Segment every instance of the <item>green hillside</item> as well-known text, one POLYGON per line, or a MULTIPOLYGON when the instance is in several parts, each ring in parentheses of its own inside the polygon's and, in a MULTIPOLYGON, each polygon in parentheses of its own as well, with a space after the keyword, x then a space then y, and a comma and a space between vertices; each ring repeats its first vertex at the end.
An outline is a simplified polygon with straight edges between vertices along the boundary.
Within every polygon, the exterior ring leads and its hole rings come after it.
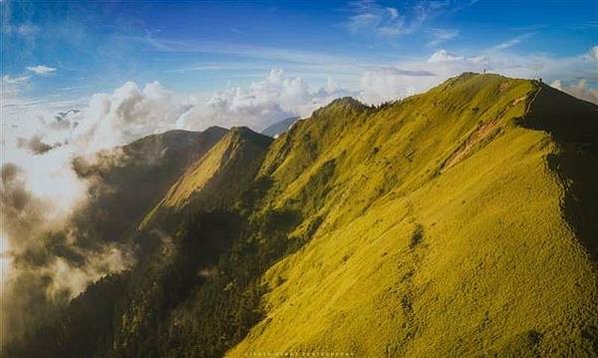
MULTIPOLYGON (((61 321, 39 330, 24 346, 36 344, 49 356, 159 356, 234 357, 325 352, 363 357, 598 356, 598 240, 598 107, 534 81, 465 73, 423 94, 375 107, 367 106, 351 98, 337 99, 273 140, 244 128, 232 129, 204 155, 192 161, 148 213, 137 230, 122 237, 138 248, 137 265, 131 270, 93 285, 65 310, 61 321), (97 314, 112 318, 87 331, 81 322, 93 320, 95 303, 103 302, 97 314)), ((14 348, 7 356, 23 356, 24 351, 14 348)))

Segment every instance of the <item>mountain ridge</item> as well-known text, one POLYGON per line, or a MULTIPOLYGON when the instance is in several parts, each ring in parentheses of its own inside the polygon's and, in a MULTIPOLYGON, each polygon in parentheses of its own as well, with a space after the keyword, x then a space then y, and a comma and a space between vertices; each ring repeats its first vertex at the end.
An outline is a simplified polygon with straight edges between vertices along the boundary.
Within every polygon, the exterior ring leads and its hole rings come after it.
POLYGON ((260 157, 264 155, 266 150, 272 139, 266 136, 257 133, 246 127, 233 127, 222 138, 206 155, 190 165, 181 179, 174 183, 163 198, 141 223, 141 230, 150 223, 160 210, 169 209, 176 211, 184 207, 196 207, 200 206, 213 209, 232 206, 231 199, 223 199, 221 192, 225 191, 230 198, 236 198, 240 193, 241 188, 247 186, 249 181, 253 179, 258 168, 254 165, 243 166, 244 161, 253 160, 257 163, 261 162, 260 157), (221 197, 217 200, 210 197, 209 192, 220 192, 221 197), (235 183, 231 182, 232 177, 236 179, 235 183), (222 185, 227 185, 226 190, 222 185))
MULTIPOLYGON (((298 254, 285 258, 266 273, 263 283, 272 290, 266 297, 267 319, 257 325, 242 343, 228 353, 233 357, 255 351, 300 351, 305 349, 354 347, 358 355, 371 356, 387 355, 412 356, 473 354, 480 351, 515 355, 532 352, 595 352, 596 304, 596 283, 588 277, 596 277, 595 265, 584 252, 569 223, 562 217, 561 194, 567 190, 554 184, 558 174, 545 172, 547 164, 542 160, 563 150, 558 144, 551 146, 549 132, 527 132, 517 123, 528 114, 528 105, 537 94, 539 83, 488 75, 463 74, 429 91, 386 106, 372 118, 368 118, 365 131, 358 131, 363 140, 356 143, 352 135, 343 143, 341 126, 334 128, 330 143, 341 142, 337 150, 329 148, 317 151, 329 154, 315 163, 339 158, 345 149, 359 147, 359 142, 368 143, 372 151, 344 155, 349 159, 350 175, 338 183, 344 191, 354 187, 350 194, 335 194, 334 187, 327 194, 332 201, 343 200, 342 207, 355 209, 336 214, 334 210, 320 209, 319 215, 325 217, 316 235, 298 254), (539 259, 525 258, 528 250, 518 247, 517 236, 542 242, 541 230, 557 241, 547 246, 560 245, 563 251, 576 252, 567 265, 560 261, 559 271, 544 270, 523 264, 500 270, 503 282, 497 279, 469 283, 490 285, 508 293, 515 286, 526 295, 512 293, 521 306, 536 312, 534 318, 524 311, 514 312, 488 309, 485 326, 500 330, 487 336, 476 328, 475 317, 481 314, 462 306, 444 309, 457 315, 436 314, 444 320, 432 319, 434 307, 442 308, 421 291, 435 281, 422 281, 422 275, 438 279, 452 272, 444 282, 454 289, 436 292, 483 306, 484 295, 472 296, 472 291, 457 282, 478 276, 475 266, 463 272, 481 252, 491 257, 498 253, 489 240, 487 244, 453 240, 459 237, 512 237, 511 248, 501 254, 532 263, 539 259), (554 291, 569 295, 567 301, 588 311, 575 319, 570 316, 562 322, 578 322, 577 330, 558 333, 539 326, 556 318, 536 305, 552 304, 555 312, 568 312, 569 307, 556 308, 556 301, 538 294, 543 288, 532 289, 535 275, 577 282, 586 292, 568 289, 566 284, 552 284, 554 291), (511 337, 499 334, 501 327, 491 323, 493 314, 503 321, 520 314, 525 323, 516 330, 517 323, 510 327, 511 337), (398 172, 398 178, 376 176, 376 161, 360 170, 358 162, 381 155, 380 164, 391 165, 384 173, 398 172), (365 307, 357 308, 350 298, 359 292, 380 292, 359 300, 365 307), (480 346, 457 342, 464 333, 478 338, 480 346), (387 237, 389 231, 403 238, 404 252, 387 237), (522 213, 520 217, 512 216, 504 209, 531 195, 533 206, 525 199, 510 211, 522 213), (391 253, 404 269, 397 269, 382 263, 391 253), (404 111, 405 121, 391 119, 384 113, 393 113, 400 108, 404 111), (528 288, 508 281, 515 276, 520 277, 532 276, 526 282, 528 288), (553 193, 544 192, 525 178, 535 177, 553 193), (441 231, 453 238, 451 247, 436 239, 441 231), (436 258, 427 265, 421 263, 423 252, 436 258), (479 222, 497 222, 488 228, 475 222, 477 215, 485 218, 479 222), (491 210, 483 210, 473 195, 483 199, 491 210), (440 224, 452 218, 459 231, 440 224), (381 253, 378 259, 367 257, 368 248, 381 253), (522 224, 527 222, 537 234, 526 233, 522 224), (333 273, 334 281, 323 278, 320 271, 333 273), (379 330, 364 332, 360 327, 375 325, 379 330), (577 337, 575 343, 565 343, 560 337, 577 337), (394 129, 386 131, 375 122, 383 122, 394 129), (429 136, 431 129, 440 130, 443 136, 429 136), (427 317, 429 321, 420 323, 409 317, 427 317), (394 287, 395 296, 378 290, 394 287), (387 140, 402 131, 403 140, 387 140), (453 112, 457 115, 449 123, 443 118, 453 112), (458 244, 463 252, 470 252, 465 259, 454 246, 458 244), (460 262, 462 269, 454 269, 450 261, 460 262), (491 212, 501 212, 503 217, 497 220, 491 212), (381 223, 388 222, 386 229, 376 230, 381 223), (380 237, 377 241, 361 240, 366 237, 380 237), (363 176, 351 185, 351 177, 363 176), (457 199, 450 192, 458 192, 462 199, 457 199), (544 220, 530 213, 543 213, 544 220), (444 181, 444 191, 435 188, 444 181), (518 191, 506 190, 515 184, 518 191), (393 162, 402 162, 400 167, 392 166, 393 162), (376 267, 386 275, 370 270, 376 267), (431 252, 430 247, 445 247, 431 252), (397 220, 388 215, 395 211, 397 220), (441 107, 438 116, 434 107, 441 107), (377 303, 377 309, 367 302, 377 303)), ((308 182, 309 175, 297 180, 293 171, 281 172, 292 156, 286 156, 272 173, 283 181, 308 182)), ((306 121, 299 123, 277 143, 284 148, 285 137, 302 137, 300 132, 309 133, 312 127, 326 124, 306 121)), ((596 107, 583 103, 584 108, 571 118, 577 122, 595 119, 596 107)), ((545 248, 533 253, 544 260, 563 255, 545 248)), ((570 97, 546 87, 542 90, 551 100, 570 97)), ((587 166, 576 179, 595 175, 587 166)), ((293 201, 292 189, 287 198, 280 198, 279 205, 293 201)), ((597 212, 587 201, 582 213, 597 212)), ((585 215, 580 221, 591 226, 591 219, 585 215)), ((588 156, 584 161, 596 164, 595 157, 588 156)), ((542 120, 557 119, 544 112, 542 120)), ((584 186, 593 188, 588 179, 584 186)), ((510 306, 506 295, 503 304, 510 306)))
POLYGON ((105 282, 99 292, 115 292, 112 327, 103 334, 105 340, 82 351, 114 356, 148 355, 243 356, 266 352, 312 352, 349 353, 358 356, 458 356, 485 355, 508 356, 598 355, 598 271, 596 260, 597 169, 598 107, 573 98, 536 81, 513 79, 495 75, 466 73, 450 79, 427 92, 375 107, 345 97, 319 109, 274 140, 245 129, 232 129, 201 158, 194 161, 163 197, 161 203, 149 215, 132 240, 143 244, 145 250, 136 267, 111 285, 105 282))

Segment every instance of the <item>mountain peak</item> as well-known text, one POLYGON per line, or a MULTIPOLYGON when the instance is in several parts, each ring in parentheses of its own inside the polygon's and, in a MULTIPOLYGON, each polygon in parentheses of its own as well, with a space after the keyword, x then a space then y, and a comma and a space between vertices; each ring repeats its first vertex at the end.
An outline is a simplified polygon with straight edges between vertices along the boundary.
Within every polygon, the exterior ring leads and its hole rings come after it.
POLYGON ((179 211, 183 209, 191 210, 199 205, 212 208, 218 208, 230 205, 232 201, 254 176, 258 171, 267 150, 273 139, 267 136, 255 132, 247 127, 232 127, 208 153, 189 166, 185 174, 172 186, 163 199, 149 214, 143 221, 141 226, 144 227, 156 217, 157 212, 172 209, 179 211))
POLYGON ((322 113, 328 113, 340 111, 345 111, 349 110, 352 111, 361 112, 371 108, 358 100, 352 97, 347 96, 347 97, 338 98, 334 100, 327 105, 319 109, 314 112, 314 117, 322 113))
POLYGON ((230 128, 229 132, 225 136, 225 140, 236 141, 248 141, 266 147, 271 143, 272 139, 268 136, 258 133, 254 131, 248 127, 244 126, 234 127, 230 128))

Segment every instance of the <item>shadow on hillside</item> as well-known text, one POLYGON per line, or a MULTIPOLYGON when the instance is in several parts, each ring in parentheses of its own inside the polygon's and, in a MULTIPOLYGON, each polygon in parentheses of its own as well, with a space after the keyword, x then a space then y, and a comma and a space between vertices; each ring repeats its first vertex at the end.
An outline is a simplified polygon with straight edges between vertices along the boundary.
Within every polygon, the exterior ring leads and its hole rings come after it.
POLYGON ((598 106, 575 98, 545 85, 539 84, 539 91, 530 106, 530 113, 519 122, 523 127, 548 132, 559 145, 559 150, 547 157, 548 167, 557 174, 566 192, 561 204, 563 212, 567 221, 580 237, 582 243, 595 260, 598 256, 598 196, 598 106))

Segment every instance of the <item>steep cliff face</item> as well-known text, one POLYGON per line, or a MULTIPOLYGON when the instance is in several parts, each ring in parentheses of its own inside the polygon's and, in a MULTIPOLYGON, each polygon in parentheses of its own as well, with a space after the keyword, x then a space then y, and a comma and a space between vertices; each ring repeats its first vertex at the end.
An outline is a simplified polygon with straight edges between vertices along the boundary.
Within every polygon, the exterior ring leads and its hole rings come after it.
POLYGON ((359 356, 569 356, 598 354, 598 270, 596 262, 598 193, 598 108, 537 82, 469 73, 453 78, 426 93, 378 107, 366 106, 351 98, 339 99, 313 113, 273 141, 244 128, 232 129, 204 155, 191 163, 128 238, 139 246, 140 257, 134 270, 98 283, 76 300, 65 317, 113 291, 112 303, 101 307, 112 316, 112 323, 95 335, 103 338, 83 347, 74 343, 73 324, 60 325, 58 336, 45 352, 71 352, 117 356, 191 356, 206 357, 309 352, 349 353, 359 356))

